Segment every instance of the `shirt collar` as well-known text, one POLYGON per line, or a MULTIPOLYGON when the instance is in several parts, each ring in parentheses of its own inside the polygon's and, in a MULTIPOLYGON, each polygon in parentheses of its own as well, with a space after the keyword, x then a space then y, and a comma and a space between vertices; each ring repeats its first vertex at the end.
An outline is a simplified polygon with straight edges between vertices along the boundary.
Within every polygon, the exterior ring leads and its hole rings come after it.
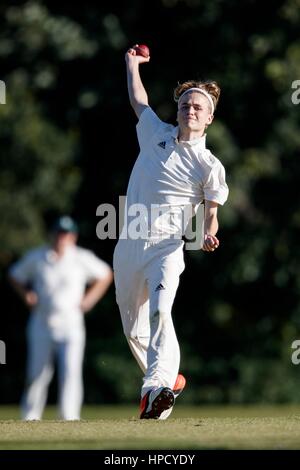
MULTIPOLYGON (((188 141, 183 141, 179 142, 183 145, 185 145, 192 146, 199 145, 200 148, 205 149, 206 147, 206 134, 205 134, 199 138, 188 141)), ((178 138, 179 131, 179 127, 177 125, 172 131, 171 135, 177 143, 179 143, 178 138)))

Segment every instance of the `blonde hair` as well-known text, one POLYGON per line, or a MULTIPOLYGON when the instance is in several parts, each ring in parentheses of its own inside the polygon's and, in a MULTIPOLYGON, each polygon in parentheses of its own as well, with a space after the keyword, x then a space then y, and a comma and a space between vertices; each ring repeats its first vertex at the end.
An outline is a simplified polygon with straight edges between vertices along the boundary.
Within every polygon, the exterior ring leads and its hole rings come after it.
POLYGON ((220 96, 221 90, 218 84, 214 81, 208 81, 204 82, 198 81, 194 81, 190 80, 178 85, 174 90, 174 99, 177 103, 182 94, 186 91, 191 88, 199 88, 205 90, 210 95, 212 100, 213 100, 215 110, 220 96))

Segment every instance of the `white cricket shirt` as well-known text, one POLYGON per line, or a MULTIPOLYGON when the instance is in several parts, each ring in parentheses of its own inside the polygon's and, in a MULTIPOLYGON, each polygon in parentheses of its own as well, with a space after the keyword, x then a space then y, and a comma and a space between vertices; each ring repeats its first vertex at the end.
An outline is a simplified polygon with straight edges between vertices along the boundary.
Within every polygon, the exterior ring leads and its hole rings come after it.
POLYGON ((30 284, 34 291, 37 293, 39 301, 33 312, 44 318, 48 326, 58 327, 71 327, 76 324, 81 325, 83 316, 80 310, 80 304, 84 294, 86 285, 94 280, 105 278, 111 271, 109 265, 98 258, 95 254, 90 251, 77 246, 72 246, 68 247, 63 256, 58 258, 55 252, 49 246, 44 246, 30 251, 20 260, 11 267, 10 274, 13 278, 23 284, 30 284))
POLYGON ((204 200, 210 200, 223 205, 228 198, 228 189, 225 179, 225 170, 221 162, 205 147, 206 135, 198 139, 185 142, 178 142, 178 128, 161 121, 151 108, 147 106, 141 114, 137 127, 137 133, 140 149, 140 153, 133 168, 127 191, 125 221, 121 238, 126 238, 125 229, 128 234, 128 228, 136 211, 132 209, 138 204, 147 207, 148 219, 144 222, 147 227, 148 239, 155 238, 167 238, 175 234, 184 235, 189 220, 182 216, 187 207, 192 208, 191 216, 195 213, 195 208, 204 200))

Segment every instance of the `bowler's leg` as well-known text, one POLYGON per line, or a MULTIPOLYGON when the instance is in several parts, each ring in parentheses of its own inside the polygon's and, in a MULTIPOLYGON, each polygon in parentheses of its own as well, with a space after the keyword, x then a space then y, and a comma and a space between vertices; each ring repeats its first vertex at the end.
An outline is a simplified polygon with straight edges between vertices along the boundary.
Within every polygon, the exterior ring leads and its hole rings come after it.
POLYGON ((181 249, 165 257, 154 259, 152 263, 147 270, 149 296, 150 298, 150 340, 147 352, 147 368, 142 389, 142 397, 154 386, 159 386, 168 387, 172 389, 175 383, 178 373, 180 361, 180 351, 178 342, 173 323, 171 311, 179 283, 179 277, 184 267, 181 249))
POLYGON ((149 300, 147 299, 143 304, 141 299, 141 304, 139 308, 137 308, 139 321, 139 328, 136 334, 132 328, 128 328, 125 334, 130 348, 141 369, 144 374, 147 369, 147 352, 149 345, 150 336, 149 313, 149 300))
POLYGON ((132 243, 122 243, 118 248, 117 253, 114 257, 114 278, 116 290, 116 298, 119 308, 124 332, 130 348, 142 371, 145 373, 147 366, 147 351, 149 343, 150 334, 149 315, 149 302, 148 291, 145 278, 143 272, 138 269, 139 261, 139 253, 132 247, 132 243))

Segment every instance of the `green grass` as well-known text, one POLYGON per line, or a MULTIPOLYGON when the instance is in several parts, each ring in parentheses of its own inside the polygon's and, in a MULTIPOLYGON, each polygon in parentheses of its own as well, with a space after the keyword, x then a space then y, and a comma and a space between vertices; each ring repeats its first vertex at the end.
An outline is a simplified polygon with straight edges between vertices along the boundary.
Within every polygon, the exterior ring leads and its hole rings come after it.
POLYGON ((55 420, 55 408, 47 408, 43 422, 23 422, 18 419, 18 409, 14 407, 0 407, 0 449, 148 449, 300 449, 300 406, 283 405, 279 406, 229 406, 207 407, 191 407, 177 405, 171 418, 166 421, 144 421, 138 419, 136 407, 127 406, 114 406, 84 407, 81 422, 66 422, 55 420))

